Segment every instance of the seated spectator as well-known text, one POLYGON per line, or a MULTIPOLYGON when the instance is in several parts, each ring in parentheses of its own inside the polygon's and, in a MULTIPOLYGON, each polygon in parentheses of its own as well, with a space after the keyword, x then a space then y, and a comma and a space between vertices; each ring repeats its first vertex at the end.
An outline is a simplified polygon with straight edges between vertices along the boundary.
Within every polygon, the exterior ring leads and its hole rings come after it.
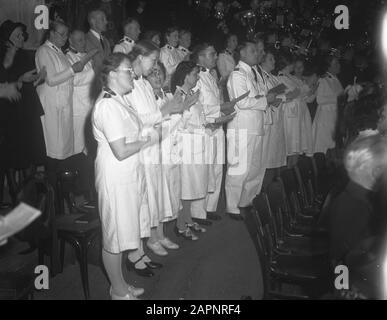
POLYGON ((375 230, 373 221, 377 220, 375 208, 375 192, 377 187, 377 183, 387 168, 387 137, 376 135, 370 135, 372 136, 360 137, 353 142, 348 148, 345 153, 344 162, 350 181, 345 189, 332 203, 330 210, 330 254, 332 262, 336 262, 343 261, 346 255, 358 245, 363 240, 375 234, 375 230))

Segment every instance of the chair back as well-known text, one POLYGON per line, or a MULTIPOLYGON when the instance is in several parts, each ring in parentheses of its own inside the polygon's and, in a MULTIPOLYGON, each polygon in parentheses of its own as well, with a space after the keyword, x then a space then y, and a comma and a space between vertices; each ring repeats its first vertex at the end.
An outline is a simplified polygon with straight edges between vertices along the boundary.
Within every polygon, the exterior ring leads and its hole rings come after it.
POLYGON ((59 266, 59 259, 57 255, 58 251, 58 238, 55 220, 55 191, 48 181, 47 176, 43 173, 35 173, 24 181, 24 183, 18 195, 18 202, 24 202, 29 205, 36 208, 42 212, 42 215, 29 226, 17 235, 20 240, 30 242, 30 244, 36 246, 41 250, 41 246, 48 246, 49 253, 51 260, 51 273, 54 274, 59 266))
MULTIPOLYGON (((259 260, 262 277, 263 283, 263 298, 266 299, 269 297, 270 285, 270 268, 269 259, 265 245, 264 232, 262 224, 258 215, 254 207, 246 213, 244 222, 250 236, 253 242, 259 260)), ((259 284, 261 287, 262 283, 259 284)))
POLYGON ((315 196, 317 188, 316 181, 317 180, 314 174, 313 163, 311 157, 301 156, 295 168, 296 172, 296 176, 301 187, 301 190, 303 194, 303 199, 305 203, 308 207, 312 207, 315 200, 315 196))

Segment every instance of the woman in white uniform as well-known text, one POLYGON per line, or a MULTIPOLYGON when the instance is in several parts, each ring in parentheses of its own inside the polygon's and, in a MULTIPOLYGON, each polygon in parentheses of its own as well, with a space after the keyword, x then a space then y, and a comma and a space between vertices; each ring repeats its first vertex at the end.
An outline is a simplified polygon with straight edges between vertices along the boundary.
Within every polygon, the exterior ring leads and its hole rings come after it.
POLYGON ((337 77, 340 72, 340 62, 335 56, 328 56, 325 60, 325 74, 319 81, 317 92, 317 100, 318 106, 312 129, 313 133, 313 139, 314 153, 325 153, 330 149, 335 148, 334 134, 337 120, 337 99, 343 92, 343 88, 338 78, 337 77))
MULTIPOLYGON (((271 169, 280 168, 286 165, 287 154, 286 153, 285 135, 284 124, 284 112, 283 103, 279 103, 276 107, 271 106, 267 112, 271 112, 271 116, 272 120, 271 124, 265 124, 264 149, 266 151, 263 155, 262 161, 267 169, 271 169)), ((278 78, 272 74, 275 68, 275 60, 274 53, 267 49, 265 55, 263 58, 261 65, 266 85, 267 92, 281 83, 278 78)))
POLYGON ((199 96, 199 92, 193 93, 192 91, 196 86, 199 79, 199 67, 193 62, 182 62, 177 68, 175 73, 172 78, 171 84, 172 92, 181 92, 187 105, 192 106, 190 109, 184 112, 180 130, 182 150, 181 179, 181 196, 183 208, 177 219, 176 234, 183 237, 188 240, 198 240, 198 236, 193 231, 201 233, 207 231, 194 222, 191 215, 193 202, 206 198, 208 191, 208 186, 209 166, 205 161, 205 152, 206 138, 207 134, 205 130, 206 121, 203 106, 198 102, 199 96))
MULTIPOLYGON (((162 130, 163 140, 161 144, 161 157, 162 179, 162 190, 164 209, 160 214, 159 219, 159 225, 157 229, 158 242, 165 248, 174 250, 179 249, 178 245, 174 243, 164 235, 164 223, 171 221, 176 219, 181 209, 180 162, 176 161, 179 148, 177 130, 181 122, 182 118, 180 114, 174 114, 169 121, 164 121, 162 125, 162 130)), ((147 78, 153 89, 158 107, 160 108, 173 99, 173 94, 165 92, 162 88, 165 81, 166 71, 164 66, 159 60, 152 72, 147 78)))
MULTIPOLYGON (((171 114, 179 113, 183 113, 183 104, 173 102, 163 105, 161 110, 157 104, 153 89, 149 81, 144 78, 151 73, 159 57, 159 50, 157 46, 151 42, 147 41, 139 41, 129 55, 136 77, 134 81, 134 89, 130 94, 125 96, 128 103, 134 107, 138 113, 146 129, 152 134, 159 134, 153 128, 158 125, 171 114)), ((163 256, 169 254, 158 240, 157 232, 157 228, 165 210, 162 192, 162 172, 159 145, 154 145, 143 150, 142 155, 145 167, 145 171, 150 214, 150 221, 151 235, 146 245, 156 254, 163 256)), ((129 258, 133 262, 132 258, 137 258, 136 261, 140 258, 138 255, 145 255, 141 247, 136 257, 129 258)), ((144 259, 149 259, 146 255, 144 259)))
POLYGON ((294 71, 295 79, 301 92, 300 101, 300 109, 301 123, 300 121, 301 129, 301 140, 300 144, 301 146, 301 152, 306 154, 308 156, 312 156, 313 154, 312 124, 312 122, 309 110, 307 104, 311 102, 315 99, 313 92, 313 88, 310 88, 304 79, 304 75, 305 67, 303 58, 298 58, 295 62, 295 67, 294 71))
POLYGON ((168 28, 165 34, 166 45, 161 49, 160 54, 160 60, 164 65, 166 69, 167 73, 165 87, 169 89, 172 75, 175 71, 179 63, 183 61, 183 59, 177 48, 179 41, 179 30, 176 28, 168 28))
POLYGON ((49 38, 36 52, 35 60, 38 73, 45 68, 47 72, 46 81, 37 87, 37 91, 44 110, 44 114, 41 118, 46 146, 48 160, 47 161, 47 170, 50 183, 56 186, 56 174, 63 162, 74 155, 73 106, 73 87, 74 75, 81 72, 84 68, 84 64, 81 62, 70 63, 66 56, 61 49, 67 41, 68 37, 68 27, 60 22, 54 22, 50 27, 49 38))
POLYGON ((150 142, 150 138, 142 136, 142 124, 135 110, 124 101, 123 96, 133 89, 133 70, 126 55, 119 53, 115 53, 104 60, 99 78, 104 88, 96 102, 92 117, 93 130, 94 136, 99 145, 95 164, 96 174, 96 188, 98 193, 99 209, 102 223, 103 245, 102 257, 111 285, 110 293, 113 300, 132 300, 143 293, 144 289, 137 289, 127 284, 122 275, 122 252, 129 250, 136 250, 140 245, 140 212, 143 205, 147 206, 146 195, 146 185, 143 165, 140 160, 139 151, 150 142))
POLYGON ((279 56, 278 67, 279 70, 278 77, 281 82, 286 85, 287 89, 286 96, 287 94, 287 100, 284 104, 284 123, 286 142, 286 150, 288 158, 288 166, 293 167, 297 163, 298 157, 301 152, 301 124, 300 97, 300 92, 297 81, 291 73, 294 71, 294 62, 290 54, 284 52, 279 56))
MULTIPOLYGON (((91 60, 89 61, 81 73, 76 74, 74 78, 73 107, 74 135, 74 150, 75 154, 86 153, 85 130, 86 122, 92 108, 93 104, 90 97, 90 93, 91 85, 95 76, 91 60)), ((75 30, 71 33, 70 40, 70 46, 66 55, 71 64, 78 62, 85 58, 86 54, 85 52, 86 46, 85 33, 79 30, 75 30)))

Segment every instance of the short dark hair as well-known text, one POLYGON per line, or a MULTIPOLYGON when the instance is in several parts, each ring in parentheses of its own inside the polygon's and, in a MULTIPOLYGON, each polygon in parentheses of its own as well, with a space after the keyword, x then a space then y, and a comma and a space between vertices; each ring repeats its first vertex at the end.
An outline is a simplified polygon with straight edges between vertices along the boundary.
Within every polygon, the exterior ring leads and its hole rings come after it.
POLYGON ((145 32, 143 36, 143 40, 153 41, 152 40, 157 34, 159 37, 161 41, 162 39, 161 34, 162 33, 156 30, 149 30, 145 32))
POLYGON ((122 29, 125 29, 126 26, 130 24, 135 22, 139 24, 139 23, 138 19, 137 19, 133 17, 129 17, 125 19, 122 23, 122 29))
POLYGON ((144 56, 148 56, 152 54, 154 52, 158 52, 160 49, 156 44, 151 41, 145 40, 139 40, 141 41, 137 42, 133 49, 128 55, 129 58, 131 62, 135 61, 140 55, 144 56))
POLYGON ((278 62, 276 68, 277 71, 281 71, 283 69, 287 66, 294 62, 294 57, 290 52, 286 50, 282 50, 279 54, 278 58, 278 62))
POLYGON ((117 69, 122 63, 125 59, 129 60, 128 56, 122 53, 113 53, 104 59, 102 64, 97 71, 96 75, 94 78, 90 92, 90 96, 94 102, 102 90, 102 88, 108 86, 108 81, 109 73, 117 69))
POLYGON ((197 45, 193 48, 193 52, 191 56, 191 60, 196 63, 200 62, 199 61, 199 56, 206 50, 210 47, 214 45, 211 44, 206 42, 197 45))
POLYGON ((170 36, 172 33, 177 31, 178 32, 179 32, 179 28, 175 26, 174 26, 167 28, 164 34, 165 39, 164 39, 167 43, 167 36, 170 36))
POLYGON ((242 41, 244 42, 240 43, 237 49, 237 51, 240 57, 242 51, 246 49, 249 45, 254 45, 254 42, 250 41, 242 41))
POLYGON ((176 92, 177 86, 182 86, 184 83, 186 76, 191 73, 194 69, 198 67, 196 63, 192 61, 182 61, 177 67, 175 72, 172 76, 171 81, 171 92, 174 94, 176 92))

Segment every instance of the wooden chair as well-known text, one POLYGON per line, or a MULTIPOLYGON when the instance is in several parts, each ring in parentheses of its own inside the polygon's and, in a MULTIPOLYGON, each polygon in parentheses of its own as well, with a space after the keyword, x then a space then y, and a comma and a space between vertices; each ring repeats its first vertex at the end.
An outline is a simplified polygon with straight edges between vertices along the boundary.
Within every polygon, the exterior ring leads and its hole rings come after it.
POLYGON ((60 242, 60 259, 62 268, 63 270, 65 251, 65 243, 69 243, 73 247, 79 264, 85 299, 89 299, 90 295, 88 276, 88 252, 91 245, 98 239, 100 239, 101 231, 101 226, 97 210, 85 211, 81 210, 75 206, 69 195, 73 192, 71 189, 77 176, 74 172, 67 171, 65 172, 61 172, 58 176, 58 193, 59 197, 61 214, 57 216, 55 222, 58 233, 58 237, 60 242), (64 214, 64 204, 65 200, 69 205, 71 214, 64 214), (84 217, 83 221, 78 220, 83 217, 84 217))

